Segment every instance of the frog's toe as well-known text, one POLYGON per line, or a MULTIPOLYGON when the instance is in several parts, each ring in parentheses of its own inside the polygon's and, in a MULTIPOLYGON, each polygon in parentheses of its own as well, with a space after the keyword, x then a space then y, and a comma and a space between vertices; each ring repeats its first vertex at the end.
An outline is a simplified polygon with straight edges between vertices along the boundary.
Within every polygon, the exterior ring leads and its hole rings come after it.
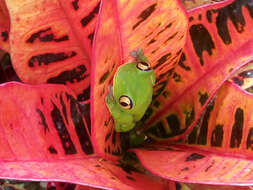
POLYGON ((106 103, 108 104, 112 104, 114 101, 113 95, 112 97, 109 93, 106 97, 106 103))

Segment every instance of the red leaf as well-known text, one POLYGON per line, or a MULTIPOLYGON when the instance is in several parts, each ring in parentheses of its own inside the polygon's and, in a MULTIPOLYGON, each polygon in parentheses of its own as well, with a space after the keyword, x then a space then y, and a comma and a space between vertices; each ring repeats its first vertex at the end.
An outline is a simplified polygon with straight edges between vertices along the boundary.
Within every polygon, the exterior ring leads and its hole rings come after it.
POLYGON ((149 120, 145 127, 149 128, 150 136, 157 139, 166 140, 170 137, 175 136, 174 140, 182 137, 189 133, 209 101, 225 80, 230 76, 232 72, 236 70, 251 59, 253 54, 253 42, 251 32, 253 24, 252 5, 250 1, 241 0, 231 1, 203 7, 188 12, 190 24, 189 31, 189 36, 179 64, 171 73, 168 84, 164 83, 159 86, 161 94, 156 94, 158 97, 152 106, 147 117, 149 120))
POLYGON ((125 189, 135 189, 135 187, 142 187, 147 184, 156 189, 163 189, 165 184, 161 179, 146 175, 133 172, 127 173, 114 163, 100 159, 94 156, 87 156, 93 153, 93 149, 89 137, 90 132, 85 120, 80 111, 80 105, 77 101, 75 95, 66 86, 60 85, 50 85, 30 86, 18 83, 7 83, 0 86, 0 97, 9 97, 0 101, 1 110, 0 115, 0 142, 1 146, 0 155, 0 177, 4 179, 15 179, 45 181, 60 181, 74 183, 96 187, 118 189, 118 187, 125 189))
POLYGON ((0 99, 0 147, 0 178, 7 179, 15 179, 45 181, 60 181, 85 185, 96 187, 118 189, 142 189, 146 184, 155 189, 164 189, 166 183, 159 178, 140 173, 125 171, 116 163, 103 160, 93 155, 93 148, 90 139, 90 127, 85 114, 79 110, 84 109, 88 109, 89 105, 82 105, 77 101, 74 93, 64 85, 49 85, 31 86, 13 82, 11 83, 6 83, 0 86, 0 97, 9 97, 0 99))
MULTIPOLYGON (((112 83, 112 79, 118 67, 122 64, 131 61, 130 52, 139 48, 143 48, 146 54, 155 70, 157 76, 162 75, 172 68, 180 58, 181 50, 185 42, 185 36, 187 24, 185 15, 177 1, 172 0, 166 1, 148 1, 144 0, 134 1, 127 1, 105 0, 101 4, 102 8, 98 22, 97 32, 95 36, 95 42, 93 58, 92 93, 92 108, 93 136, 96 150, 101 154, 106 153, 117 155, 121 154, 121 148, 119 143, 120 139, 119 135, 114 131, 113 122, 109 112, 106 107, 105 102, 105 98, 108 92, 108 86, 112 83)), ((164 76, 160 81, 167 80, 164 76)))
POLYGON ((135 150, 141 161, 146 168, 158 175, 173 180, 178 180, 186 182, 237 185, 251 185, 253 181, 252 167, 253 131, 252 109, 253 101, 252 95, 243 91, 239 87, 227 81, 222 87, 217 94, 217 98, 207 108, 202 120, 188 136, 187 141, 188 145, 176 145, 162 151, 158 150, 153 151, 143 150, 135 150))
POLYGON ((7 1, 7 5, 11 16, 11 22, 10 41, 12 62, 16 71, 23 82, 32 84, 51 83, 55 83, 66 84, 74 90, 78 96, 78 100, 85 100, 89 99, 90 71, 91 47, 91 41, 95 27, 96 19, 99 7, 99 0, 85 1, 62 1, 40 0, 36 1, 30 0, 21 1, 17 0, 7 1))
POLYGON ((9 36, 10 24, 10 20, 8 10, 7 8, 4 0, 0 1, 0 49, 1 49, 5 51, 9 51, 9 36))
POLYGON ((80 111, 81 105, 77 102, 76 97, 65 85, 52 85, 30 86, 19 83, 6 83, 0 86, 0 97, 9 97, 0 100, 0 105, 1 109, 0 116, 0 131, 1 129, 0 140, 1 147, 0 154, 0 158, 10 160, 32 160, 46 160, 52 158, 59 158, 64 157, 67 155, 71 158, 83 157, 84 155, 93 153, 93 148, 89 138, 90 134, 88 122, 89 118, 85 118, 80 111))

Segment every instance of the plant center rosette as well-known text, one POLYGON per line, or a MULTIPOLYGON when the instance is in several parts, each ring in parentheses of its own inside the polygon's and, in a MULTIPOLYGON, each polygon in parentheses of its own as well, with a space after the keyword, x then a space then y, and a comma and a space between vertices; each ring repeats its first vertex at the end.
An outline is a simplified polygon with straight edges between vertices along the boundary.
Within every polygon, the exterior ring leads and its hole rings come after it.
MULTIPOLYGON (((241 126, 246 125, 244 121, 250 122, 250 118, 246 117, 251 112, 251 108, 247 107, 239 101, 242 96, 251 102, 251 96, 230 82, 225 82, 235 71, 252 60, 252 43, 250 28, 252 24, 252 6, 250 2, 241 0, 237 1, 230 0, 185 12, 178 1, 166 1, 146 2, 104 1, 101 8, 94 40, 92 64, 91 114, 92 126, 92 136, 95 149, 103 157, 113 159, 121 159, 129 150, 134 151, 144 167, 157 175, 171 179, 179 179, 185 181, 201 179, 203 183, 208 183, 207 177, 203 174, 191 176, 191 172, 197 172, 201 168, 208 171, 216 162, 221 163, 222 157, 202 152, 203 150, 214 151, 218 154, 225 151, 229 155, 234 153, 252 156, 250 152, 243 152, 242 138, 246 139, 250 132, 249 125, 244 138, 241 126), (138 124, 137 134, 145 136, 145 142, 137 147, 131 146, 131 133, 119 133, 115 132, 114 119, 106 106, 105 99, 109 92, 109 86, 113 84, 113 78, 120 65, 135 61, 129 53, 141 47, 155 72, 156 78, 152 102, 144 116, 138 124), (230 109, 235 123, 228 125, 224 118, 220 125, 218 120, 223 109, 230 109), (229 96, 224 97, 224 93, 232 91, 235 102, 230 101, 229 96), (192 164, 191 167, 185 167, 185 164, 192 164), (235 131, 241 131, 239 137, 235 131), (230 144, 225 143, 227 137, 230 144), (218 98, 213 98, 216 93, 218 98), (168 169, 168 165, 173 166, 168 169)), ((228 158, 228 165, 232 165, 238 158, 228 158)), ((230 180, 220 179, 217 183, 225 183, 230 180)), ((222 171, 216 168, 218 173, 222 171)))

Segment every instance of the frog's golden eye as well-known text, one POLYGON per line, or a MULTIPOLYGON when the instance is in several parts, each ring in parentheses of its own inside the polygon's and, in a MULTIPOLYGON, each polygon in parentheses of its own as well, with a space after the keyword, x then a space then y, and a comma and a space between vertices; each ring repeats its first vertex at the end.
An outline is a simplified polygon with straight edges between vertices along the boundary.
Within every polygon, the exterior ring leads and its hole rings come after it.
POLYGON ((133 103, 131 99, 132 98, 130 98, 127 96, 124 95, 119 98, 119 102, 122 107, 122 108, 130 110, 128 109, 132 109, 133 105, 133 103))
POLYGON ((151 69, 150 64, 146 62, 140 61, 142 62, 138 62, 136 66, 139 70, 146 71, 152 70, 151 69))

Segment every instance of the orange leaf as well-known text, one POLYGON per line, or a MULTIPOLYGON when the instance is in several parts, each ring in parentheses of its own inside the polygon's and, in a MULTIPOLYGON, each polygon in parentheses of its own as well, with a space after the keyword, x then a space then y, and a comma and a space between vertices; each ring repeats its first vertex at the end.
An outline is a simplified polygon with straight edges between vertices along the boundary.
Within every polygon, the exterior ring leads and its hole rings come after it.
POLYGON ((11 51, 10 50, 13 65, 22 82, 33 84, 50 83, 56 83, 65 84, 74 90, 78 96, 78 100, 87 100, 89 97, 90 73, 91 47, 91 43, 95 27, 96 19, 99 7, 99 0, 87 1, 74 1, 40 0, 36 1, 30 0, 15 0, 11 1, 6 1, 10 13, 11 23, 10 39, 11 51))
MULTIPOLYGON (((105 98, 108 92, 108 88, 112 81, 115 72, 120 65, 133 60, 130 56, 130 52, 139 48, 143 48, 144 52, 147 56, 155 70, 157 77, 162 73, 166 73, 176 64, 180 57, 181 50, 185 42, 187 25, 187 21, 185 15, 177 1, 171 0, 166 1, 160 0, 158 1, 136 0, 127 1, 105 0, 101 5, 102 7, 98 22, 97 32, 95 36, 95 42, 93 58, 92 91, 92 109, 93 136, 96 150, 101 154, 105 153, 109 154, 118 155, 122 153, 119 134, 116 134, 113 124, 113 120, 105 104, 105 98)), ((165 77, 159 81, 167 80, 165 77)))

